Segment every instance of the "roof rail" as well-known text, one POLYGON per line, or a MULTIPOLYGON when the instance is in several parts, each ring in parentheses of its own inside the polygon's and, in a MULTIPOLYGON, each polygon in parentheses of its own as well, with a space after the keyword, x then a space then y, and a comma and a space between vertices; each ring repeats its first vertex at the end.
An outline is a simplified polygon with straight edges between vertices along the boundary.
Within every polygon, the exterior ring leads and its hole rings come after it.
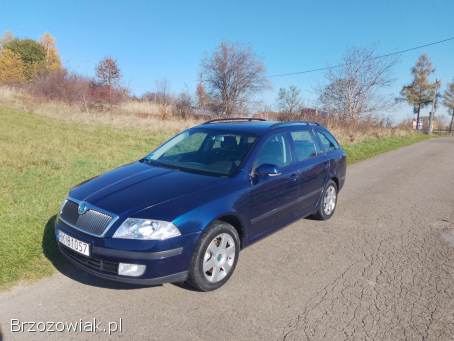
POLYGON ((308 125, 321 126, 321 124, 317 122, 309 121, 281 121, 272 125, 270 128, 274 128, 287 124, 301 124, 308 125))
POLYGON ((266 119, 260 118, 247 118, 238 117, 234 118, 227 118, 213 119, 205 122, 202 124, 208 124, 218 122, 227 122, 244 121, 250 121, 248 122, 255 121, 266 121, 266 119))

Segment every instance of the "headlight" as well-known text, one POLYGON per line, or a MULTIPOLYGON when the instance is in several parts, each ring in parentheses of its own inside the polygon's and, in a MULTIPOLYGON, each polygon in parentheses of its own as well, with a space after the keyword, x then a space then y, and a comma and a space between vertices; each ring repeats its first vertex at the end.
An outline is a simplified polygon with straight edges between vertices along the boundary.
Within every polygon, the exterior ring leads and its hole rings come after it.
POLYGON ((134 218, 127 218, 116 231, 113 236, 113 238, 133 239, 146 240, 163 240, 178 236, 182 235, 181 234, 177 227, 170 222, 163 221, 157 220, 153 220, 134 218))

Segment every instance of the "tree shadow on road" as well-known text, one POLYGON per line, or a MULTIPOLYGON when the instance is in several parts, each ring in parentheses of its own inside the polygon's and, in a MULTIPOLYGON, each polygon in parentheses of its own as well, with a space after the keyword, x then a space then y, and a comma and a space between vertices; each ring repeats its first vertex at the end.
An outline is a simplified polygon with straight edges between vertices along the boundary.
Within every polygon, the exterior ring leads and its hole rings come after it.
POLYGON ((56 215, 53 215, 47 222, 45 226, 42 241, 42 245, 43 253, 60 273, 69 278, 86 285, 103 288, 123 290, 130 290, 143 288, 151 286, 143 286, 131 284, 120 283, 100 278, 87 273, 82 270, 78 269, 63 257, 59 250, 55 238, 54 227, 56 219, 56 215))

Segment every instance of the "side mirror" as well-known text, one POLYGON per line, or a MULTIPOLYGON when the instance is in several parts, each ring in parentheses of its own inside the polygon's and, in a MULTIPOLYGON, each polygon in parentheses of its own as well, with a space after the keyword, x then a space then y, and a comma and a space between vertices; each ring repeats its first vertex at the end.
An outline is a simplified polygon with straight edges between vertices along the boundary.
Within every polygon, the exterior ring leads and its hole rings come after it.
POLYGON ((281 173, 279 171, 278 166, 271 164, 263 164, 259 166, 254 170, 254 175, 258 176, 267 177, 265 176, 272 177, 273 177, 281 175, 281 173))

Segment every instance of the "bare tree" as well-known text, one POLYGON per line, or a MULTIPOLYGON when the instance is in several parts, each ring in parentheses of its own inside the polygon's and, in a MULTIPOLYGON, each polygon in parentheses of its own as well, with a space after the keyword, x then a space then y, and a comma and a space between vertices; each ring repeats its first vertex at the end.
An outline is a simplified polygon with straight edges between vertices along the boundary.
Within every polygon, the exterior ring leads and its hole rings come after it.
POLYGON ((295 86, 290 86, 288 89, 284 88, 279 89, 278 98, 278 102, 279 112, 287 114, 292 115, 300 111, 302 107, 302 103, 300 95, 301 91, 295 86))
POLYGON ((441 81, 437 80, 433 83, 432 94, 432 109, 429 114, 429 121, 428 134, 432 134, 433 130, 433 123, 435 119, 435 113, 437 109, 438 105, 438 101, 441 96, 438 90, 440 89, 441 85, 441 81))
POLYGON ((343 119, 358 120, 361 114, 373 112, 386 109, 391 105, 392 101, 385 98, 381 91, 392 83, 391 72, 396 60, 392 58, 377 58, 374 49, 354 48, 347 52, 342 61, 339 67, 333 68, 328 71, 326 77, 329 82, 327 86, 321 89, 319 99, 324 110, 330 113, 340 115, 343 119))
POLYGON ((169 83, 166 79, 163 79, 155 81, 155 89, 156 90, 147 92, 141 97, 145 100, 156 103, 157 104, 166 106, 172 103, 174 99, 170 92, 170 88, 169 83))
POLYGON ((447 107, 450 112, 451 117, 449 130, 451 135, 453 134, 454 122, 454 81, 450 83, 448 83, 447 88, 444 93, 443 96, 443 104, 447 107))
POLYGON ((214 101, 216 106, 215 110, 219 113, 228 116, 238 113, 245 108, 251 96, 262 90, 267 86, 268 82, 265 75, 265 68, 263 64, 250 49, 238 45, 222 42, 215 51, 212 56, 203 60, 201 64, 201 75, 202 81, 206 86, 208 93, 214 101))
POLYGON ((121 73, 118 64, 116 60, 110 57, 107 57, 100 61, 96 68, 96 75, 101 85, 107 86, 109 94, 109 101, 112 105, 112 100, 113 88, 117 86, 119 81, 121 78, 121 73))
POLYGON ((118 64, 116 60, 110 57, 107 57, 100 61, 96 68, 96 75, 101 84, 106 85, 110 87, 117 85, 121 77, 121 73, 118 64))

